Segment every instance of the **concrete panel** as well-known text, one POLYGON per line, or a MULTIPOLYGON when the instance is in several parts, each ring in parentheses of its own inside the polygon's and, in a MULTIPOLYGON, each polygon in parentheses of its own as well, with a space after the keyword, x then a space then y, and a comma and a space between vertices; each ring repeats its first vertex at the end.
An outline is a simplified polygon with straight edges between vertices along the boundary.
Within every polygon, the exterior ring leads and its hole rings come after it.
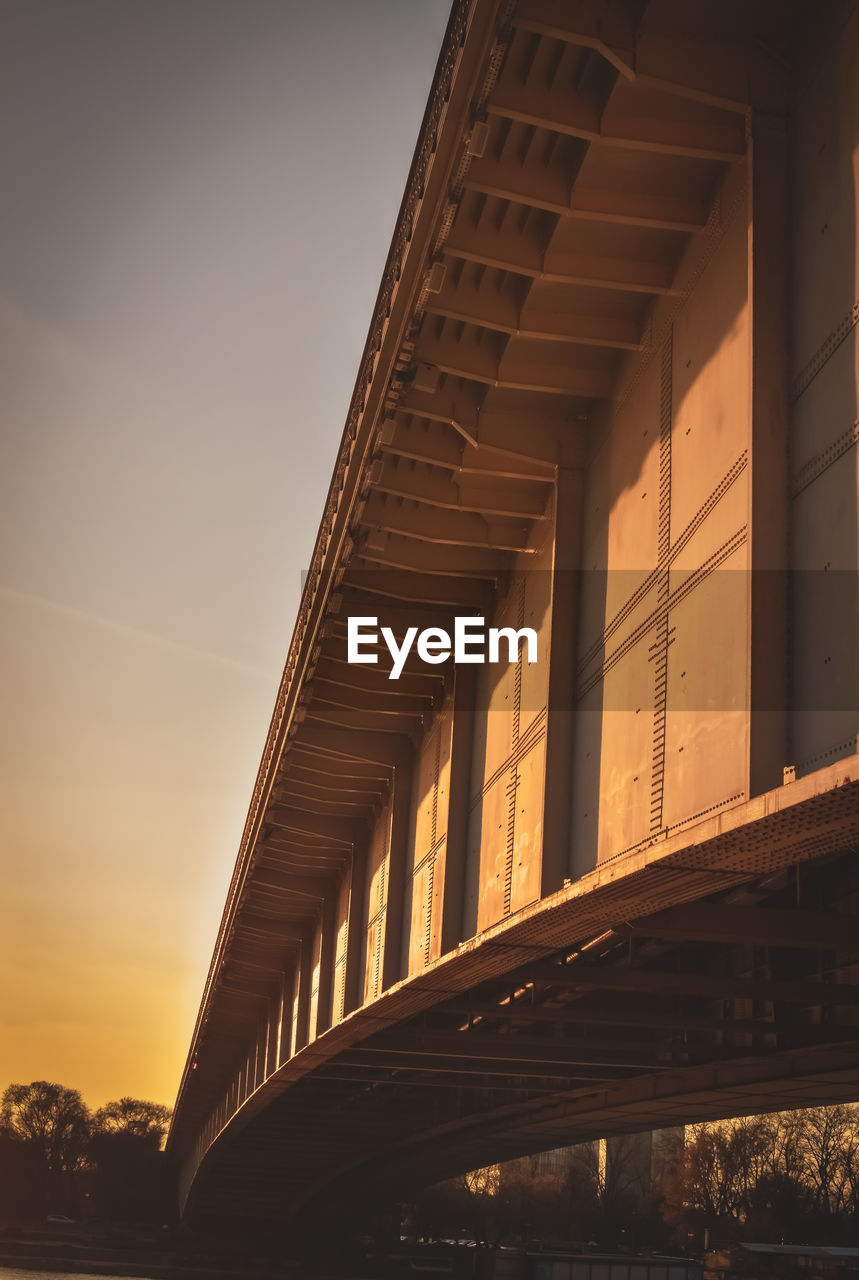
MULTIPOLYGON (((642 579, 641 575, 619 571, 611 575, 616 587, 621 581, 629 585, 630 591, 622 608, 606 619, 605 629, 586 653, 576 684, 577 700, 581 701, 593 685, 601 686, 608 673, 616 667, 630 650, 641 644, 648 646, 653 643, 652 632, 658 612, 660 576, 655 572, 642 579)), ((620 697, 611 690, 606 696, 606 709, 629 708, 631 695, 620 697)), ((635 705, 639 706, 644 695, 640 691, 635 695, 635 705)))
POLYGON ((443 887, 445 841, 443 837, 438 845, 425 857, 414 872, 413 908, 409 941, 411 973, 418 972, 439 955, 440 915, 443 887))
POLYGON ((409 953, 408 958, 409 974, 418 972, 425 966, 432 923, 432 896, 435 867, 435 850, 424 856, 412 875, 412 909, 408 939, 409 953))
POLYGON ((604 724, 602 683, 594 685, 577 703, 574 728, 573 773, 570 874, 576 878, 597 865, 599 835, 601 746, 604 724))
MULTIPOLYGON (((739 539, 747 540, 749 517, 749 469, 742 455, 735 465, 725 474, 714 479, 714 498, 701 513, 698 520, 683 531, 682 536, 673 540, 670 564, 670 585, 672 597, 694 573, 705 571, 709 564, 721 566, 720 558, 725 550, 739 539)), ((749 551, 747 546, 739 562, 739 570, 745 572, 749 565, 749 551)), ((710 651, 705 638, 704 652, 710 651)))
POLYGON ((660 387, 658 361, 652 361, 644 372, 632 398, 618 410, 606 429, 606 436, 587 470, 584 501, 582 567, 586 571, 581 604, 580 651, 583 655, 602 633, 607 620, 616 615, 657 562, 659 457, 660 387))
POLYGON ((502 645, 499 664, 478 667, 466 860, 465 936, 484 929, 540 896, 545 775, 530 762, 522 773, 518 761, 544 738, 547 711, 553 546, 548 521, 534 536, 534 552, 517 558, 517 565, 490 621, 490 625, 518 630, 527 625, 537 632, 537 663, 529 664, 524 646, 520 648, 518 663, 509 664, 506 643, 502 645))
POLYGON ((428 935, 428 945, 426 951, 426 963, 433 961, 443 953, 442 938, 442 930, 443 908, 447 867, 448 840, 446 836, 441 836, 432 860, 432 874, 428 879, 426 895, 429 906, 428 935))
POLYGON ((479 867, 478 885, 470 887, 477 895, 475 931, 479 932, 505 916, 505 876, 507 856, 507 836, 509 801, 509 770, 504 770, 487 788, 472 810, 469 827, 468 860, 479 867))
MULTIPOLYGON (((746 796, 748 787, 748 653, 749 649, 747 548, 744 544, 701 581, 670 612, 670 645, 668 653, 668 705, 666 721, 663 826, 670 828, 726 803, 746 796)), ((671 572, 672 600, 695 576, 680 569, 671 572)))
MULTIPOLYGON (((521 663, 520 687, 519 733, 523 738, 546 708, 548 696, 549 659, 552 586, 552 540, 547 535, 542 550, 532 557, 528 567, 523 571, 524 583, 524 600, 521 625, 535 629, 538 639, 538 660, 535 664, 521 663)), ((500 651, 506 659, 506 643, 500 651)), ((512 623, 517 629, 520 624, 512 623)))
POLYGON ((608 570, 605 605, 605 619, 612 619, 658 563, 659 455, 659 361, 653 360, 645 371, 632 399, 620 410, 612 424, 610 440, 604 448, 610 469, 609 504, 605 526, 605 563, 608 570))
POLYGON ((510 882, 508 892, 510 911, 515 911, 535 901, 540 896, 546 742, 542 735, 520 760, 516 769, 515 793, 511 796, 512 818, 512 858, 505 872, 510 882))
POLYGON ((859 725, 859 673, 856 668, 859 651, 859 576, 856 572, 856 548, 859 541, 857 514, 859 507, 859 452, 854 446, 794 498, 793 644, 794 648, 792 700, 793 704, 792 746, 798 771, 806 772, 854 752, 859 725))
POLYGON ((671 497, 671 538, 673 543, 699 513, 714 489, 751 443, 750 359, 747 262, 748 244, 745 218, 736 217, 703 276, 675 322, 672 368, 671 497))
MULTIPOLYGON (((515 697, 516 667, 504 663, 478 667, 478 673, 472 771, 472 787, 478 789, 502 767, 509 758, 514 738, 513 702, 515 697)), ((493 625, 513 625, 516 617, 508 608, 496 614, 497 622, 493 618, 493 625)))
POLYGON ((585 489, 583 566, 577 658, 575 741, 573 755, 573 797, 571 874, 578 875, 647 837, 649 830, 650 775, 653 729, 652 713, 654 676, 648 648, 653 642, 653 618, 657 604, 659 531, 661 363, 653 359, 644 372, 634 394, 607 425, 606 436, 587 473, 585 489))
POLYGON ((681 758, 694 740, 701 776, 692 779, 687 760, 681 762, 683 785, 667 776, 679 767, 669 754, 666 733, 679 638, 673 611, 664 612, 670 589, 732 542, 749 518, 748 454, 751 424, 746 225, 739 217, 676 319, 671 347, 649 364, 630 400, 607 426, 605 439, 588 472, 585 505, 584 576, 579 634, 574 769, 572 874, 576 874, 649 838, 653 832, 713 803, 712 788, 720 790, 718 751, 730 751, 729 788, 745 792, 745 780, 735 778, 736 767, 747 768, 746 726, 734 722, 713 750, 708 744, 707 696, 727 705, 743 719, 747 704, 748 582, 745 559, 735 551, 727 611, 709 633, 696 631, 713 603, 714 586, 700 596, 695 609, 687 604, 680 617, 684 630, 701 642, 695 685, 679 691, 684 724, 674 716, 671 730, 674 753, 681 758), (699 702, 706 718, 699 723, 699 702))
MULTIPOLYGON (((857 415, 857 387, 859 383, 859 334, 855 328, 838 347, 795 402, 792 415, 792 438, 791 459, 794 488, 804 483, 825 466, 833 454, 843 450, 852 434, 857 415)), ((834 311, 831 315, 831 327, 835 328, 840 317, 834 311)))
MULTIPOLYGON (((502 918, 505 913, 505 877, 507 858, 508 787, 511 781, 512 755, 519 731, 519 712, 521 704, 521 665, 508 664, 505 653, 501 662, 477 667, 473 741, 470 777, 472 790, 469 809, 467 849, 467 895, 465 911, 466 936, 502 918)), ((488 623, 493 626, 518 628, 524 624, 526 583, 524 575, 518 574, 511 578, 488 623)))
POLYGON ((611 435, 609 434, 587 468, 582 517, 582 568, 589 576, 604 573, 608 566, 607 520, 611 502, 610 495, 612 479, 611 474, 611 435))
POLYGON ((749 794, 749 708, 750 594, 755 584, 750 569, 748 468, 734 466, 717 486, 719 497, 691 536, 679 539, 669 575, 670 602, 667 638, 661 826, 669 829, 730 801, 749 794))
POLYGON ((854 11, 844 28, 836 28, 837 6, 816 9, 818 46, 815 56, 800 64, 807 79, 801 80, 793 117, 793 214, 796 250, 791 258, 796 305, 792 308, 794 376, 810 361, 836 323, 848 313, 859 293, 856 253, 856 193, 859 188, 859 94, 859 11, 854 11))
POLYGON ((439 813, 439 785, 442 759, 443 739, 449 744, 450 718, 449 713, 442 724, 442 716, 436 716, 429 732, 425 734, 418 751, 413 786, 412 819, 410 834, 411 856, 410 860, 412 869, 436 843, 439 813))
POLYGON ((589 797, 584 812, 598 803, 599 813, 597 859, 601 862, 647 838, 649 831, 653 737, 653 667, 647 647, 653 633, 649 634, 606 674, 603 689, 603 707, 597 772, 594 781, 596 788, 589 797))
POLYGON ((794 118, 793 387, 792 433, 791 578, 791 755, 798 774, 810 772, 854 752, 859 730, 859 603, 856 571, 859 564, 859 449, 859 354, 855 305, 859 292, 856 235, 859 175, 859 12, 854 11, 843 28, 834 27, 831 17, 818 33, 819 46, 798 89, 794 118))

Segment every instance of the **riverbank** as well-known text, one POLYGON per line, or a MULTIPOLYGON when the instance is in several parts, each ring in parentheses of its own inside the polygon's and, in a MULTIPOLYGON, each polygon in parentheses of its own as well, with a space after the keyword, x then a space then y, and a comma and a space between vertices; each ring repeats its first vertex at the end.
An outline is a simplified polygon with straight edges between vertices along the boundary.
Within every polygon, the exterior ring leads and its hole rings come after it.
POLYGON ((265 1260, 218 1256, 199 1242, 172 1232, 146 1232, 130 1230, 93 1228, 75 1224, 40 1225, 0 1227, 0 1268, 13 1268, 23 1271, 95 1276, 136 1278, 140 1280, 287 1280, 298 1275, 295 1265, 288 1263, 275 1269, 265 1260))

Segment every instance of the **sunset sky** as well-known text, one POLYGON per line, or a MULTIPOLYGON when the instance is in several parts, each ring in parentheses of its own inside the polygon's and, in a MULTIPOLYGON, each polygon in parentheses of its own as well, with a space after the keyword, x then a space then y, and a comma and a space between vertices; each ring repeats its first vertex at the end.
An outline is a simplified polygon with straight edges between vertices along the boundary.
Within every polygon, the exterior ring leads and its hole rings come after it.
POLYGON ((445 0, 0 0, 0 205, 0 393, 3 448, 0 470, 0 785, 2 789, 0 919, 0 1086, 44 1077, 79 1089, 92 1107, 126 1093, 172 1104, 197 1009, 321 509, 449 7, 445 0))

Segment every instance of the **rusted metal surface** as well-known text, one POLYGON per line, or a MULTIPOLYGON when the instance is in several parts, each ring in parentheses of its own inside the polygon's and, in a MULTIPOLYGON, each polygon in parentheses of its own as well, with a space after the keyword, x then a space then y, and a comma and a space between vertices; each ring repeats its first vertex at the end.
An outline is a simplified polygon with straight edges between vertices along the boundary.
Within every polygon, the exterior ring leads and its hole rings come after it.
POLYGON ((465 0, 455 6, 356 389, 168 1140, 194 1213, 289 1213, 350 1171, 406 1181, 577 1138, 856 1092, 858 954, 850 939, 858 898, 849 850, 859 840, 857 419, 855 154, 859 11, 759 3, 691 9, 677 0, 567 6, 550 0, 465 0), (348 662, 348 618, 372 615, 400 641, 409 626, 452 630, 459 614, 537 633, 539 657, 476 667, 426 664, 413 648, 397 680, 381 639, 372 665, 348 662))

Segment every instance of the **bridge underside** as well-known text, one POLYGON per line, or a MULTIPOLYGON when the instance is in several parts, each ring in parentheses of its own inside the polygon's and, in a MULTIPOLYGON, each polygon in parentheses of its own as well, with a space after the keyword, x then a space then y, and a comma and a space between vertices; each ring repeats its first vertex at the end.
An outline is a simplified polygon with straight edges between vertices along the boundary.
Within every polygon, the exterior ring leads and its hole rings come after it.
POLYGON ((189 1218, 221 1225, 283 1223, 314 1204, 396 1195, 457 1170, 590 1137, 859 1095, 859 754, 859 540, 856 192, 859 181, 859 8, 845 0, 812 5, 775 0, 460 0, 455 4, 358 378, 168 1140, 189 1218), (408 627, 453 629, 460 615, 537 633, 539 661, 433 665, 412 651, 398 680, 384 644, 368 666, 348 661, 348 618, 374 616, 400 640, 408 627))
POLYGON ((787 790, 761 798, 756 815, 744 809, 701 825, 656 860, 643 860, 545 902, 530 917, 475 941, 473 950, 405 983, 304 1050, 247 1101, 242 1119, 199 1171, 189 1206, 191 1219, 212 1227, 250 1228, 305 1221, 308 1208, 337 1216, 398 1199, 433 1181, 492 1162, 600 1137, 730 1116, 856 1099, 859 1092, 859 761, 855 757, 787 790), (633 919, 618 922, 618 903, 634 903, 633 919), (547 953, 547 943, 564 938, 564 946, 547 953))

